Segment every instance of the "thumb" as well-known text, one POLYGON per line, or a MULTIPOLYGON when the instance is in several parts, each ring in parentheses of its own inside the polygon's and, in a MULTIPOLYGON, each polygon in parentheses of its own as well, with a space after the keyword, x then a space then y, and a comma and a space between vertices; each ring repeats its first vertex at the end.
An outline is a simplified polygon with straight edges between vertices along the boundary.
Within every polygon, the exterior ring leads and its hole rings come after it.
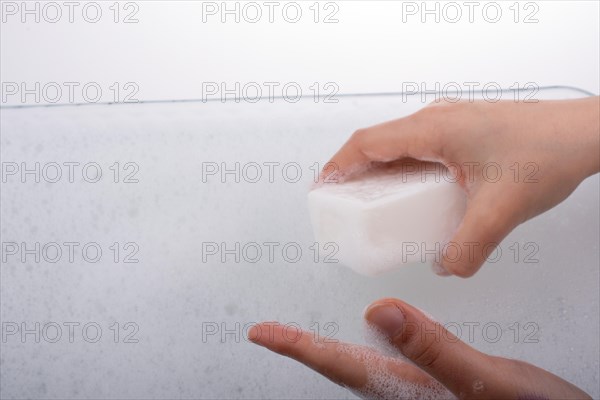
POLYGON ((494 373, 490 369, 490 357, 478 351, 464 343, 438 323, 433 321, 419 310, 399 300, 393 299, 382 299, 370 305, 365 312, 365 319, 382 333, 404 356, 441 383, 460 398, 481 395, 482 383, 491 381, 494 373))
POLYGON ((499 193, 489 189, 478 192, 469 201, 466 212, 460 225, 454 236, 444 248, 441 265, 448 273, 465 278, 474 275, 500 243, 517 225, 512 199, 507 198, 506 194, 499 193))

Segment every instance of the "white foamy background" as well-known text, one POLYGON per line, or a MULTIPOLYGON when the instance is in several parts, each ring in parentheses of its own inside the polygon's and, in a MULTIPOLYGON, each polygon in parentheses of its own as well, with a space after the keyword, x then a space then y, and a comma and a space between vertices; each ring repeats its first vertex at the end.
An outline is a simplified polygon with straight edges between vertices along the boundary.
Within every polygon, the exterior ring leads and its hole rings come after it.
POLYGON ((179 398, 347 398, 353 395, 303 366, 230 335, 222 342, 214 335, 202 341, 203 323, 226 324, 227 328, 265 320, 292 321, 306 328, 318 321, 320 331, 331 321, 337 328, 334 338, 362 344, 362 309, 380 297, 397 297, 430 313, 443 323, 497 323, 503 330, 498 342, 486 341, 479 328, 471 344, 484 352, 525 360, 561 376, 595 396, 599 397, 598 326, 599 189, 598 176, 587 179, 565 203, 519 228, 502 244, 508 254, 511 243, 537 242, 539 263, 515 263, 510 256, 486 266, 472 279, 439 278, 425 265, 412 266, 380 277, 365 278, 337 264, 315 263, 310 255, 297 262, 220 262, 216 257, 202 263, 201 242, 299 242, 305 249, 313 243, 305 197, 312 180, 308 167, 317 162, 324 163, 355 129, 408 114, 423 105, 403 102, 390 98, 342 99, 330 108, 309 102, 262 104, 170 104, 74 107, 2 110, 1 161, 73 161, 102 163, 105 173, 115 161, 133 161, 139 165, 139 184, 119 185, 107 179, 95 184, 76 183, 1 184, 2 241, 62 242, 71 240, 102 243, 104 250, 114 242, 134 241, 139 244, 138 264, 113 263, 109 253, 100 263, 23 263, 13 258, 1 264, 1 321, 99 322, 105 331, 104 339, 94 344, 79 340, 53 343, 11 340, 1 344, 1 398, 91 399, 96 398, 144 399, 179 398), (296 162, 306 167, 300 182, 225 183, 201 181, 201 162, 296 162), (135 322, 139 327, 137 344, 114 343, 109 326, 115 322, 135 322), (524 340, 534 331, 523 327, 530 322, 536 325, 535 342, 524 340), (519 323, 517 342, 514 338, 515 323, 519 323))

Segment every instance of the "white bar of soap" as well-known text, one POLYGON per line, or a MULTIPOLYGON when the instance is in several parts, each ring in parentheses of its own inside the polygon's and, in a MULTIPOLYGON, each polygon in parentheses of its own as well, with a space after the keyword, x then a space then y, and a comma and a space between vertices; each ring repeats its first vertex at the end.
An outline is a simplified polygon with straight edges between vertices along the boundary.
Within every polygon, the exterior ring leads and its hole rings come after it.
POLYGON ((466 196, 463 189, 453 179, 446 168, 440 164, 411 161, 403 161, 372 168, 342 183, 325 183, 308 193, 309 209, 315 237, 321 247, 328 243, 337 244, 338 252, 332 256, 342 264, 363 275, 376 275, 414 262, 434 262, 436 255, 431 252, 437 248, 441 250, 454 233, 464 214, 466 206, 466 196))

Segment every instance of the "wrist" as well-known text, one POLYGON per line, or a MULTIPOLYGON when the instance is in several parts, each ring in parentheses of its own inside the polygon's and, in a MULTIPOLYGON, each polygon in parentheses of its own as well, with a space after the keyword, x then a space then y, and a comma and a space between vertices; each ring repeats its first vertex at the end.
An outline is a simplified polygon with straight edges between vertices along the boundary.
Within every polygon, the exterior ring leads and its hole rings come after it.
POLYGON ((584 143, 589 144, 589 148, 586 153, 586 159, 585 178, 600 172, 600 97, 598 96, 587 99, 585 109, 586 115, 589 115, 589 119, 583 128, 584 132, 584 143))
POLYGON ((559 123, 562 127, 568 136, 568 141, 571 152, 573 164, 577 166, 576 170, 581 180, 600 172, 600 97, 596 97, 598 96, 570 101, 566 109, 566 115, 563 115, 559 123))

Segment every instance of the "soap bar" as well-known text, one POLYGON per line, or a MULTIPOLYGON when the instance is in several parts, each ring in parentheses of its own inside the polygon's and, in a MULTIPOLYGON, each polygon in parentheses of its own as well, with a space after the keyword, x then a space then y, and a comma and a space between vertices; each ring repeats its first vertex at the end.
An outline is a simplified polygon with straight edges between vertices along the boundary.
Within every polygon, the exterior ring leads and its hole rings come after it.
POLYGON ((442 164, 416 161, 389 163, 371 168, 343 182, 324 183, 309 192, 308 199, 310 215, 316 241, 323 246, 332 242, 337 251, 332 258, 359 273, 372 276, 412 263, 433 263, 439 259, 442 250, 457 228, 464 215, 466 204, 465 192, 442 164))

